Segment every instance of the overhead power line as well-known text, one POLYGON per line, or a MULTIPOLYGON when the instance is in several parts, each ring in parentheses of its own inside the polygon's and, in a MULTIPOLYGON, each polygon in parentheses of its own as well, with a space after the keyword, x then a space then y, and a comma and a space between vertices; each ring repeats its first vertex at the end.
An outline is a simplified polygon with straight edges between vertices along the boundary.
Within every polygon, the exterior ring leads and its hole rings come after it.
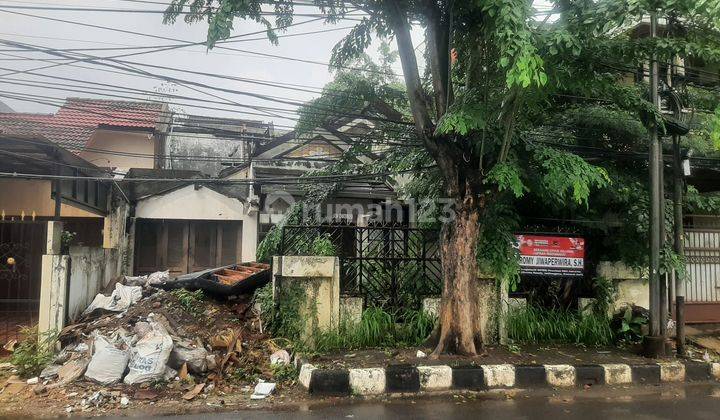
POLYGON ((129 178, 117 179, 106 177, 89 177, 48 174, 39 174, 8 172, 0 172, 0 178, 17 178, 32 179, 55 180, 86 180, 104 182, 116 182, 120 181, 129 182, 177 182, 200 183, 233 184, 247 185, 254 184, 283 184, 287 185, 300 184, 307 184, 360 181, 386 177, 411 172, 415 172, 435 168, 433 166, 423 168, 364 174, 344 174, 322 175, 312 175, 297 177, 275 177, 252 179, 201 178, 129 178))
MULTIPOLYGON (((164 51, 168 49, 182 48, 194 45, 206 45, 206 41, 196 42, 188 41, 176 38, 166 37, 134 31, 130 31, 121 29, 75 21, 25 13, 8 10, 0 9, 0 13, 7 13, 25 16, 34 18, 99 29, 158 39, 180 42, 180 44, 154 46, 158 51, 153 50, 136 53, 132 55, 147 54, 153 52, 164 51)), ((282 59, 297 62, 301 62, 325 66, 330 66, 330 63, 318 61, 257 52, 229 47, 224 45, 238 36, 232 36, 223 41, 219 41, 214 48, 245 53, 265 57, 282 59)), ((375 71, 349 66, 335 66, 338 68, 371 72, 399 77, 403 75, 392 72, 380 71, 375 71)), ((305 23, 322 19, 321 17, 302 22, 305 23)), ((253 35, 266 32, 267 31, 256 31, 253 35)), ((295 26, 303 23, 287 25, 286 27, 295 26)))
MULTIPOLYGON (((64 98, 19 93, 14 95, 6 93, 0 93, 0 97, 2 97, 53 106, 61 106, 67 109, 83 112, 94 115, 117 119, 118 117, 103 111, 95 110, 84 107, 75 107, 66 105, 64 98), (48 98, 57 102, 50 102, 40 99, 48 98)), ((234 131, 216 127, 211 125, 205 126, 197 122, 181 122, 174 121, 175 127, 184 127, 192 129, 203 129, 214 133, 217 135, 235 138, 243 138, 249 140, 269 141, 273 138, 267 137, 254 137, 245 135, 234 131)), ((407 144, 401 144, 395 143, 381 136, 369 134, 361 135, 349 135, 347 137, 365 139, 376 139, 378 144, 399 145, 406 146, 407 144)), ((118 118, 127 122, 137 122, 148 123, 147 118, 125 116, 118 118)), ((328 128, 312 129, 304 135, 323 134, 329 129, 328 128)), ((216 122, 218 117, 208 116, 197 116, 193 115, 192 117, 205 118, 207 124, 213 124, 213 118, 216 122)), ((397 135, 403 134, 407 134, 414 138, 414 132, 407 132, 390 129, 389 133, 397 135)), ((173 116, 172 112, 155 111, 160 117, 164 117, 169 120, 173 116)), ((135 107, 131 106, 125 106, 124 109, 134 109, 138 111, 146 111, 146 109, 140 106, 135 107)), ((52 123, 49 125, 60 126, 77 127, 77 125, 71 124, 64 124, 52 123)), ((234 125, 241 126, 247 125, 240 121, 234 125)), ((229 121, 227 125, 233 125, 229 121)), ((178 135, 184 135, 181 131, 178 135)), ((288 141, 289 144, 294 141, 288 141)))
MULTIPOLYGON (((199 87, 226 93, 242 95, 274 102, 326 112, 332 115, 334 109, 296 101, 279 99, 268 95, 234 89, 224 88, 190 80, 181 79, 176 77, 151 73, 147 71, 123 67, 117 64, 113 64, 114 60, 101 57, 94 57, 90 56, 82 59, 85 61, 90 61, 98 64, 149 76, 170 82, 199 87), (108 60, 113 63, 106 63, 101 61, 108 60)), ((66 54, 56 52, 51 49, 45 49, 29 44, 15 42, 0 39, 0 44, 12 45, 31 50, 42 51, 52 55, 68 57, 66 54)), ((369 119, 408 125, 414 125, 409 122, 401 122, 379 117, 372 117, 369 119)), ((257 110, 262 107, 246 105, 257 110)), ((356 117, 364 117, 356 113, 356 117)))
MULTIPOLYGON (((0 4, 0 8, 14 10, 31 10, 65 12, 94 12, 117 13, 142 14, 148 14, 163 15, 168 12, 165 10, 115 8, 82 7, 64 6, 60 7, 54 6, 9 5, 5 4, 0 4)), ((293 16, 304 17, 320 17, 324 19, 331 18, 352 21, 360 21, 368 14, 349 14, 347 13, 342 16, 338 16, 320 13, 293 13, 293 16)), ((267 12, 260 11, 258 15, 265 16, 274 16, 277 14, 271 11, 267 12)), ((195 14, 190 11, 177 11, 176 13, 180 15, 195 14)))

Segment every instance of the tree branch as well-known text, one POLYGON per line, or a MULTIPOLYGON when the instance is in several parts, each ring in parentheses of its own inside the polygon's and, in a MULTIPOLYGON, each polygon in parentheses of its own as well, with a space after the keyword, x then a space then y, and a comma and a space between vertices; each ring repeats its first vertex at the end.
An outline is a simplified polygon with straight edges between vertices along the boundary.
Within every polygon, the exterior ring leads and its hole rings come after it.
POLYGON ((449 56, 449 29, 447 20, 443 21, 442 16, 442 12, 434 2, 429 2, 428 9, 428 19, 426 31, 426 38, 427 42, 434 94, 437 118, 439 120, 447 111, 448 105, 448 100, 449 56))
POLYGON ((400 8, 399 2, 391 1, 388 10, 389 20, 394 32, 397 44, 409 101, 411 110, 417 130, 422 137, 428 142, 434 144, 430 152, 436 152, 437 150, 431 137, 431 133, 434 125, 430 116, 427 103, 418 70, 417 60, 411 38, 410 33, 410 27, 406 15, 400 8))

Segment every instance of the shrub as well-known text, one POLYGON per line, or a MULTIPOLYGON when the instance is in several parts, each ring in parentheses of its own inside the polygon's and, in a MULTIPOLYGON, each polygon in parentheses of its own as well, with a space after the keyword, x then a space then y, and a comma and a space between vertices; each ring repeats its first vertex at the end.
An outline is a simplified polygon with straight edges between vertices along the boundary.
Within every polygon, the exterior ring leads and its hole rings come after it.
POLYGON ((15 366, 20 376, 25 378, 30 377, 37 376, 53 358, 55 345, 57 341, 57 333, 54 331, 46 332, 39 335, 37 326, 26 328, 21 331, 22 339, 20 343, 16 346, 10 359, 11 363, 15 366))
POLYGON ((330 234, 325 234, 314 239, 310 247, 309 254, 315 256, 333 256, 337 255, 337 250, 331 239, 330 234))

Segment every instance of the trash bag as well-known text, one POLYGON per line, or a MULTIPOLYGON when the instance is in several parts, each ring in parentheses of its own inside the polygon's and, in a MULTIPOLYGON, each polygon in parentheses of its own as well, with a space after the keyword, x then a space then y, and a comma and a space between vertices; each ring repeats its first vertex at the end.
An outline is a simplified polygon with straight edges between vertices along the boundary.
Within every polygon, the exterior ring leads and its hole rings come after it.
POLYGON ((147 284, 151 286, 155 286, 165 282, 169 280, 170 276, 169 271, 159 271, 151 274, 147 276, 147 284))
POLYGON ((116 282, 115 289, 109 297, 102 294, 98 294, 87 308, 81 315, 86 315, 98 309, 102 309, 110 311, 121 312, 127 309, 142 298, 142 287, 138 286, 126 286, 116 282))
POLYGON ((130 286, 156 286, 169 280, 170 276, 169 271, 160 271, 152 273, 148 275, 140 276, 124 276, 124 284, 130 286))
POLYGON ((124 284, 127 286, 141 286, 141 287, 146 285, 148 281, 148 276, 146 275, 144 276, 125 276, 124 279, 124 284))
POLYGON ((85 377, 102 385, 110 385, 119 382, 122 378, 128 364, 129 358, 129 353, 127 349, 123 349, 124 343, 117 341, 114 342, 98 333, 95 333, 93 344, 93 356, 89 363, 85 372, 85 377))
POLYGON ((287 365, 291 362, 289 353, 285 350, 281 349, 273 353, 270 357, 270 361, 271 365, 287 365))
POLYGON ((129 372, 123 381, 127 384, 134 384, 163 379, 166 369, 166 365, 173 347, 173 342, 171 337, 162 325, 154 320, 150 320, 151 331, 138 341, 130 350, 129 372))
POLYGON ((208 353, 203 347, 195 347, 190 343, 186 341, 179 341, 174 343, 170 359, 169 365, 176 369, 180 369, 186 362, 189 371, 195 373, 205 373, 208 369, 207 359, 208 353))

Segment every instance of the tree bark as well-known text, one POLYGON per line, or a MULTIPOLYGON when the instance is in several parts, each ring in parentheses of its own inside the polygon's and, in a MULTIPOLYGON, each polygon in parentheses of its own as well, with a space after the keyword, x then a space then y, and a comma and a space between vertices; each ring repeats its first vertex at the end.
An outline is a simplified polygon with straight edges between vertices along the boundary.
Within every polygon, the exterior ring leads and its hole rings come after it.
POLYGON ((480 221, 481 207, 471 195, 457 204, 455 221, 445 225, 442 232, 441 255, 443 278, 443 290, 439 317, 438 321, 439 327, 438 343, 433 353, 436 356, 443 353, 451 353, 470 356, 477 355, 482 348, 482 327, 480 321, 477 261, 476 252, 477 244, 481 234, 480 221))
MULTIPOLYGON (((471 169, 464 153, 451 138, 435 137, 434 124, 430 115, 430 108, 419 75, 416 55, 411 41, 408 17, 399 2, 389 2, 387 12, 396 39, 410 106, 417 131, 429 153, 435 160, 445 180, 446 191, 449 197, 455 200, 455 220, 444 225, 441 241, 441 256, 443 275, 443 290, 438 327, 438 341, 434 355, 448 352, 472 356, 477 354, 482 347, 482 328, 480 322, 476 251, 480 232, 480 216, 483 207, 479 193, 482 189, 482 175, 471 169)), ((443 57, 448 58, 449 51, 442 52, 436 37, 430 40, 436 57, 431 61, 432 73, 441 81, 449 76, 446 69, 441 69, 443 57)), ((436 84, 434 88, 439 89, 445 84, 436 84)))

